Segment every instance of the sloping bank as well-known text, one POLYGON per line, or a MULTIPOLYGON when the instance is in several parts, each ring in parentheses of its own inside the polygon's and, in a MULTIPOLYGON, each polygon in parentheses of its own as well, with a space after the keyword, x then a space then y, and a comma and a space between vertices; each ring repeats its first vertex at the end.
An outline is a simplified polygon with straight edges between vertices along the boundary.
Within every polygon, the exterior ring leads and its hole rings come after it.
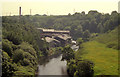
POLYGON ((93 69, 93 63, 91 61, 87 60, 82 60, 81 58, 79 59, 75 58, 76 54, 75 56, 76 51, 73 51, 70 46, 66 46, 65 48, 64 46, 63 53, 62 51, 63 55, 62 60, 66 60, 67 62, 67 71, 69 76, 72 77, 92 77, 94 72, 93 69))
MULTIPOLYGON (((81 44, 80 47, 80 49, 76 52, 74 52, 75 57, 69 58, 71 59, 66 62, 68 62, 67 66, 68 64, 68 70, 69 74, 73 77, 87 77, 101 75, 106 75, 104 76, 111 75, 112 77, 114 76, 116 77, 118 74, 118 50, 120 47, 119 48, 118 44, 120 41, 118 39, 118 28, 115 29, 109 32, 102 34, 100 34, 100 35, 96 37, 91 39, 92 40, 81 44)), ((68 50, 67 48, 67 51, 70 51, 70 49, 68 50)))
POLYGON ((118 75, 118 50, 117 50, 110 48, 106 47, 106 45, 98 42, 96 41, 90 41, 82 44, 83 48, 79 50, 76 54, 76 59, 80 59, 81 56, 83 58, 81 59, 89 60, 93 62, 94 62, 94 75, 118 75))
POLYGON ((90 41, 82 44, 82 48, 81 48, 77 51, 75 52, 73 51, 68 47, 65 48, 63 53, 64 53, 64 54, 63 58, 67 60, 67 62, 68 74, 72 77, 92 77, 98 75, 118 75, 118 50, 117 50, 110 48, 106 47, 106 45, 98 42, 96 41, 90 41))
POLYGON ((34 76, 37 69, 38 62, 38 58, 41 56, 46 56, 48 52, 47 53, 48 47, 46 43, 46 42, 41 40, 41 35, 39 31, 31 24, 29 24, 26 22, 23 23, 24 19, 24 16, 19 17, 17 16, 9 16, 11 17, 4 16, 2 22, 2 50, 0 50, 2 53, 2 76, 4 77, 8 77, 16 75, 18 76, 16 77, 26 75, 30 76, 30 75, 34 76))

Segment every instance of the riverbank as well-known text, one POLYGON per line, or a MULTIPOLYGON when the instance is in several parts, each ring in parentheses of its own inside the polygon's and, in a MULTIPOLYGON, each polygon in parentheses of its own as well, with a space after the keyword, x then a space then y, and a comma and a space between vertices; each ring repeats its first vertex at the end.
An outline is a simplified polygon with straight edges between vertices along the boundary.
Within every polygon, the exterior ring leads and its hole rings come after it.
POLYGON ((96 41, 91 41, 87 42, 83 44, 82 43, 83 48, 79 50, 76 54, 76 59, 81 59, 80 57, 82 57, 82 59, 87 59, 88 60, 93 61, 95 65, 94 68, 94 74, 97 75, 118 75, 118 50, 117 50, 110 48, 106 47, 106 45, 102 43, 100 43, 96 41))

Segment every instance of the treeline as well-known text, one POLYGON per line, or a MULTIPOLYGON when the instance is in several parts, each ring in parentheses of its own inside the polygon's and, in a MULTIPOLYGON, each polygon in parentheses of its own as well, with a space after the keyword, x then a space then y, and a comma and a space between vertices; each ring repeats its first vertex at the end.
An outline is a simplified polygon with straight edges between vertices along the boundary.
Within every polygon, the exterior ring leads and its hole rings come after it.
POLYGON ((118 20, 119 22, 118 18, 120 18, 119 12, 118 14, 117 11, 112 11, 111 14, 106 14, 100 13, 97 11, 92 10, 87 13, 89 14, 85 14, 85 12, 84 11, 80 13, 76 12, 75 14, 71 15, 72 14, 57 16, 50 16, 42 15, 44 16, 38 15, 31 16, 29 15, 23 16, 22 20, 24 24, 26 21, 29 24, 30 23, 35 26, 37 27, 46 28, 51 28, 65 30, 70 30, 71 34, 71 35, 75 41, 76 39, 77 41, 77 38, 81 37, 85 40, 88 40, 90 36, 91 37, 95 36, 100 33, 104 33, 114 29, 117 25, 118 27, 118 20))
POLYGON ((46 42, 42 40, 41 41, 41 36, 39 31, 37 30, 35 26, 31 25, 33 24, 29 22, 23 20, 23 17, 17 17, 19 16, 12 17, 8 17, 4 16, 6 17, 2 17, 2 53, 3 57, 2 58, 2 76, 6 76, 19 75, 35 75, 35 73, 37 69, 38 62, 38 58, 41 56, 47 56, 48 54, 48 46, 46 42))

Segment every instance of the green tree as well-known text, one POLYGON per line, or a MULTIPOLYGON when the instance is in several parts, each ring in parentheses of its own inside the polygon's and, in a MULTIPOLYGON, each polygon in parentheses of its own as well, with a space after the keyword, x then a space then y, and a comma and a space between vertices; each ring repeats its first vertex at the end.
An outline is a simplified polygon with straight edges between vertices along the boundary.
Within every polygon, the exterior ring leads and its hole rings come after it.
POLYGON ((78 38, 77 40, 77 44, 80 45, 83 43, 83 39, 82 38, 78 38))
POLYGON ((66 60, 69 61, 70 59, 74 59, 75 57, 74 51, 69 47, 71 46, 66 46, 65 48, 64 46, 62 53, 63 53, 62 58, 62 60, 66 60))
POLYGON ((16 49, 18 50, 15 50, 13 56, 13 60, 15 63, 19 62, 19 61, 24 59, 24 51, 20 49, 16 49))
POLYGON ((11 77, 17 69, 17 65, 14 63, 13 65, 12 60, 10 60, 10 58, 8 54, 4 51, 2 51, 2 76, 4 76, 11 77))
POLYGON ((87 30, 86 30, 83 35, 83 39, 84 41, 88 41, 90 36, 90 32, 87 30))
POLYGON ((7 51, 7 54, 11 57, 13 55, 13 51, 12 42, 11 42, 6 39, 4 41, 3 39, 2 46, 2 51, 3 49, 6 53, 7 51))

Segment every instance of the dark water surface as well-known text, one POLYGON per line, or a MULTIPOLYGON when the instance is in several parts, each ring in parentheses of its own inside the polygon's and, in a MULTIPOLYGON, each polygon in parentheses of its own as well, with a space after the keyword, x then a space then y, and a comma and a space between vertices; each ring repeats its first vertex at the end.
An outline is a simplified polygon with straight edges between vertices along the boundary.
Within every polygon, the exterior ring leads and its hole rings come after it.
POLYGON ((38 75, 67 75, 67 64, 66 66, 67 62, 65 61, 61 61, 62 57, 62 55, 60 55, 58 56, 50 59, 49 57, 49 61, 46 56, 46 59, 43 59, 44 63, 43 64, 38 66, 38 75))
MULTIPOLYGON (((59 54, 55 55, 57 54, 47 57, 40 58, 40 61, 38 62, 40 62, 38 66, 38 74, 37 75, 41 77, 41 76, 44 77, 69 77, 67 73, 67 62, 65 61, 61 61, 62 57, 62 53, 61 55, 59 54)), ((79 48, 79 46, 75 45, 74 44, 71 48, 75 51, 77 51, 79 48)))

